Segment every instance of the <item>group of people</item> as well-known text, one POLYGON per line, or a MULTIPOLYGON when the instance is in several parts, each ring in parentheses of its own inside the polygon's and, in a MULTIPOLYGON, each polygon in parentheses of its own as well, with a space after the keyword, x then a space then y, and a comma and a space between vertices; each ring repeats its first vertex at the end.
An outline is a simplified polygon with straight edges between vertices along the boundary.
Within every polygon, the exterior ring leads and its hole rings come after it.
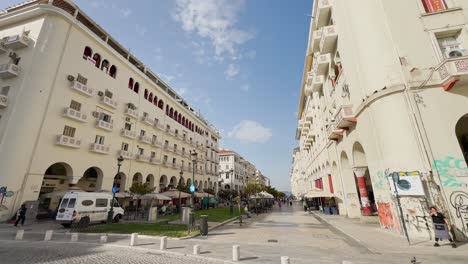
POLYGON ((291 199, 278 199, 278 207, 281 208, 282 208, 282 204, 286 204, 286 206, 292 206, 292 202, 293 203, 291 199))

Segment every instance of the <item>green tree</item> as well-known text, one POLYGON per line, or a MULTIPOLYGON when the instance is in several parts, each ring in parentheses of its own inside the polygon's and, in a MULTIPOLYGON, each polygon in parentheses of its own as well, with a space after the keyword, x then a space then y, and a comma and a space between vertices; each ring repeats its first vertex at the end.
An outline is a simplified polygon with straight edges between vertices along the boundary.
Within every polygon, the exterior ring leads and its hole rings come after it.
POLYGON ((212 195, 215 195, 215 193, 214 189, 210 188, 206 188, 208 189, 203 189, 204 192, 212 195))
POLYGON ((143 183, 133 183, 129 190, 129 192, 133 195, 137 197, 137 206, 136 210, 138 213, 138 208, 140 197, 146 194, 152 193, 155 189, 155 187, 148 187, 150 186, 146 183, 142 184, 143 183))
POLYGON ((244 192, 249 198, 252 195, 254 195, 262 191, 263 187, 256 183, 247 183, 244 187, 244 192))

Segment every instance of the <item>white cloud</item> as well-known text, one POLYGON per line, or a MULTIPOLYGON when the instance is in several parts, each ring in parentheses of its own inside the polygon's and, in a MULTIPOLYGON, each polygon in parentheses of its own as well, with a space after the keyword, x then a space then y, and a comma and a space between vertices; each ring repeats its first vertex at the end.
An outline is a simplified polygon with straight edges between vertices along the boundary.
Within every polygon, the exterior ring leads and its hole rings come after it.
POLYGON ((119 11, 121 11, 123 17, 129 17, 131 15, 132 11, 130 8, 126 7, 127 8, 123 8, 119 11))
POLYGON ((236 58, 236 50, 238 46, 253 38, 253 33, 236 28, 239 13, 245 4, 245 0, 176 0, 176 5, 174 19, 181 23, 183 30, 189 32, 193 32, 203 38, 208 38, 215 49, 216 60, 222 60, 222 55, 227 53, 236 58))
POLYGON ((249 84, 245 84, 241 86, 240 89, 241 90, 246 92, 250 90, 250 85, 249 84))
POLYGON ((262 143, 266 143, 270 140, 272 136, 272 132, 270 128, 266 128, 261 124, 255 121, 247 120, 243 120, 233 128, 233 130, 228 133, 228 136, 239 140, 242 142, 262 143))
POLYGON ((239 74, 240 70, 240 66, 235 64, 229 64, 227 69, 226 69, 224 73, 227 79, 229 80, 233 80, 234 77, 239 74))

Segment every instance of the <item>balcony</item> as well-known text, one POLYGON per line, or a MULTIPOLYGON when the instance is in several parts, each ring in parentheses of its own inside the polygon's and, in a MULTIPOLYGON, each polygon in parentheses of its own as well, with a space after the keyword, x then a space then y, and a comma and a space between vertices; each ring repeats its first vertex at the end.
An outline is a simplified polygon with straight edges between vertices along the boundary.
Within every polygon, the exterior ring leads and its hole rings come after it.
POLYGON ((97 120, 96 123, 96 127, 110 132, 113 131, 113 124, 109 122, 107 122, 103 120, 97 120))
POLYGON ((5 95, 0 95, 0 108, 3 108, 7 107, 8 101, 8 97, 5 95))
POLYGON ((307 77, 307 81, 305 86, 304 88, 304 92, 305 96, 310 96, 312 93, 312 81, 314 76, 312 72, 309 72, 307 77))
POLYGON ((110 150, 110 146, 108 144, 107 146, 105 145, 94 143, 92 145, 91 143, 90 151, 97 153, 104 154, 109 154, 110 150))
POLYGON ((322 30, 320 29, 313 31, 312 36, 312 40, 310 53, 313 54, 317 52, 319 52, 320 48, 320 44, 322 37, 322 30))
POLYGON ((7 51, 7 49, 4 45, 4 40, 2 39, 0 39, 0 54, 6 53, 7 51))
POLYGON ((170 167, 171 165, 167 160, 163 160, 162 163, 163 166, 166 167, 170 167))
POLYGON ((94 92, 95 91, 91 88, 89 88, 85 85, 77 81, 72 81, 70 84, 70 88, 71 88, 88 97, 89 97, 93 96, 94 92))
POLYGON ((171 167, 175 169, 179 169, 180 167, 177 163, 173 163, 172 162, 171 167))
POLYGON ((159 141, 156 140, 152 142, 152 145, 155 147, 161 148, 162 147, 162 143, 163 142, 159 141))
POLYGON ((138 112, 137 110, 133 110, 133 109, 128 108, 126 109, 125 110, 125 114, 130 117, 137 119, 138 119, 138 112))
POLYGON ((58 135, 56 139, 56 144, 59 145, 72 148, 80 148, 81 144, 81 140, 76 138, 63 135, 58 135))
POLYGON ((314 70, 315 76, 319 76, 324 75, 328 72, 330 63, 331 63, 331 58, 330 54, 317 55, 319 54, 317 53, 314 59, 314 64, 313 68, 314 70))
POLYGON ((149 117, 148 115, 144 115, 141 120, 144 123, 151 126, 154 126, 154 120, 149 117))
POLYGON ((357 122, 357 119, 354 117, 352 109, 352 105, 344 105, 340 107, 335 116, 335 121, 336 127, 342 129, 346 129, 357 122))
POLYGON ((126 129, 122 129, 121 134, 121 136, 132 139, 136 139, 137 136, 135 131, 133 131, 126 129))
POLYGON ((7 63, 9 64, 4 64, 0 65, 0 78, 2 79, 6 79, 16 77, 19 75, 20 69, 18 65, 11 63, 7 63))
POLYGON ((155 124, 155 127, 160 130, 163 131, 167 130, 166 129, 166 127, 162 124, 158 122, 159 123, 155 124))
POLYGON ((146 155, 141 154, 137 154, 136 157, 136 161, 143 162, 147 162, 149 163, 151 159, 151 157, 146 155))
POLYGON ((445 91, 449 91, 457 84, 463 85, 468 84, 468 56, 461 57, 457 57, 451 58, 444 60, 436 69, 437 75, 439 81, 442 85, 445 91))
POLYGON ((161 164, 161 160, 157 158, 154 157, 150 159, 150 163, 154 164, 159 165, 161 164))
POLYGON ((176 150, 175 148, 174 153, 181 156, 182 155, 182 151, 177 149, 176 150))
POLYGON ((335 50, 337 42, 338 34, 336 25, 332 25, 330 26, 324 27, 323 30, 322 37, 320 41, 320 50, 321 54, 327 54, 332 52, 335 50))
POLYGON ((118 108, 117 107, 117 102, 109 97, 107 96, 102 96, 101 100, 101 104, 102 102, 103 104, 108 106, 114 109, 118 108))
POLYGON ((28 47, 31 42, 32 42, 30 38, 27 35, 23 34, 19 34, 21 35, 16 35, 7 37, 4 42, 3 44, 6 48, 15 49, 19 49, 23 48, 28 47))
POLYGON ((170 129, 166 129, 166 133, 172 136, 175 136, 175 131, 170 129))
POLYGON ((119 155, 123 157, 125 159, 133 159, 134 157, 134 156, 131 152, 124 150, 120 150, 119 153, 119 155))
POLYGON ((169 146, 170 145, 165 145, 163 149, 167 151, 172 152, 174 151, 173 147, 169 146))
POLYGON ((86 122, 87 120, 87 115, 73 109, 69 107, 68 107, 64 109, 63 117, 64 116, 74 120, 81 122, 86 122))
POLYGON ((327 128, 327 136, 329 140, 337 140, 341 138, 343 136, 344 132, 342 129, 336 129, 336 125, 334 124, 330 124, 327 128))
POLYGON ((313 143, 315 139, 315 135, 313 131, 312 129, 311 133, 310 131, 306 139, 306 143, 313 143))
POLYGON ((317 28, 320 28, 326 26, 330 20, 332 9, 332 4, 333 4, 332 0, 317 0, 316 5, 317 3, 317 8, 315 16, 315 23, 317 28))
POLYGON ((150 144, 151 146, 152 142, 152 138, 148 137, 149 136, 140 135, 139 137, 139 141, 143 143, 150 144))
POLYGON ((312 92, 318 92, 322 91, 324 82, 324 78, 325 79, 323 75, 319 76, 314 76, 313 80, 312 81, 312 92))

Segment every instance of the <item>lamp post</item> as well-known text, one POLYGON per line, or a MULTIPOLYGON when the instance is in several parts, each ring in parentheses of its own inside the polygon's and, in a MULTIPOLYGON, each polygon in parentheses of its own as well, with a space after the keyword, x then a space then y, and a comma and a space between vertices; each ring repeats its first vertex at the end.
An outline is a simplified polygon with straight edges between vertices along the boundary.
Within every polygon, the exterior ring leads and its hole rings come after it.
POLYGON ((181 170, 179 173, 180 176, 178 185, 179 193, 179 198, 178 209, 178 213, 180 213, 181 207, 181 190, 180 190, 182 186, 181 183, 183 175, 183 171, 181 170))
MULTIPOLYGON (((112 200, 110 209, 108 213, 107 222, 108 224, 112 223, 113 218, 114 214, 114 202, 115 198, 116 188, 115 184, 113 184, 112 193, 112 200)), ((119 176, 120 172, 120 168, 124 159, 121 155, 117 158, 117 162, 118 168, 116 177, 117 176, 119 176)))
POLYGON ((391 175, 394 187, 394 193, 396 197, 397 203, 401 217, 403 227, 405 235, 409 244, 411 245, 405 222, 403 213, 401 205, 398 191, 397 186, 397 182, 401 181, 400 180, 400 177, 398 173, 396 172, 395 172, 391 175))
MULTIPOLYGON (((190 154, 192 158, 193 165, 192 182, 191 184, 194 185, 195 180, 194 182, 195 172, 196 166, 198 153, 194 150, 195 151, 190 151, 190 154)), ((192 210, 194 207, 194 194, 195 190, 191 191, 191 204, 192 210)))
POLYGON ((231 179, 230 196, 230 213, 232 216, 233 212, 233 205, 232 201, 233 187, 233 176, 234 176, 233 174, 234 170, 232 169, 225 173, 229 173, 230 172, 231 179))

